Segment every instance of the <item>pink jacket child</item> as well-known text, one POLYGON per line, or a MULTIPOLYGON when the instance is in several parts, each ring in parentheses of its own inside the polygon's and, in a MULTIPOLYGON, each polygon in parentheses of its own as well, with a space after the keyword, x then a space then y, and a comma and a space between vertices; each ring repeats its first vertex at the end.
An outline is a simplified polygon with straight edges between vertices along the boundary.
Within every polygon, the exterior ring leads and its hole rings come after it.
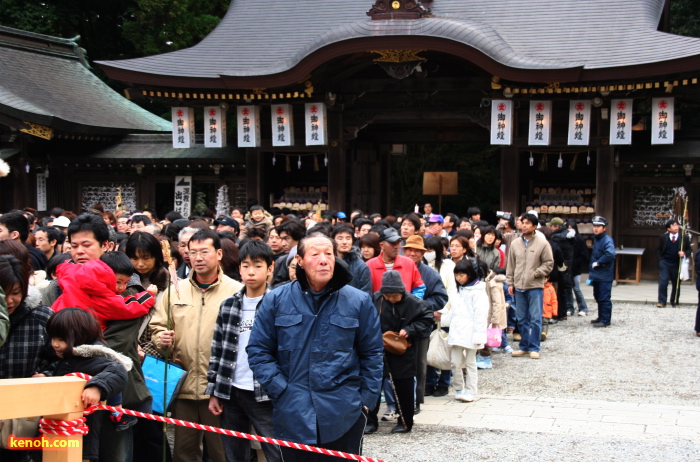
POLYGON ((66 262, 58 266, 57 271, 58 284, 62 291, 62 295, 52 304, 51 308, 56 311, 69 307, 77 307, 94 313, 99 321, 103 331, 107 328, 107 321, 134 319, 146 315, 155 304, 155 298, 147 291, 124 297, 117 294, 117 282, 115 272, 103 261, 96 259, 81 265, 70 262, 66 262))

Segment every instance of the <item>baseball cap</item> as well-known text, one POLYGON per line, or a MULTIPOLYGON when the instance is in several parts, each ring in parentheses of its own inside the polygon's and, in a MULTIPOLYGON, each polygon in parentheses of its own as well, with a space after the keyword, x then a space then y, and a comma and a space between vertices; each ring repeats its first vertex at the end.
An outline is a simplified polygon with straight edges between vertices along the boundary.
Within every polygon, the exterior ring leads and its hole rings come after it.
POLYGON ((403 248, 412 248, 424 251, 428 250, 424 247, 424 242, 422 237, 417 235, 414 235, 407 238, 406 243, 403 248))
POLYGON ((214 223, 216 225, 221 225, 233 227, 233 228, 238 229, 239 225, 237 221, 230 217, 222 216, 215 220, 214 223))
POLYGON ((341 211, 336 213, 338 214, 336 215, 338 219, 346 219, 347 217, 345 213, 341 211))
POLYGON ((55 218, 51 224, 51 226, 56 227, 66 228, 70 225, 70 221, 71 222, 69 218, 65 216, 58 216, 60 217, 55 218))
POLYGON ((547 226, 555 225, 557 226, 561 226, 565 223, 564 222, 561 218, 557 217, 556 217, 547 223, 547 226))
POLYGON ((392 228, 387 228, 382 231, 380 238, 380 242, 386 241, 393 244, 394 243, 400 240, 401 238, 396 229, 392 228))
POLYGON ((592 220, 592 224, 595 226, 603 226, 607 227, 608 225, 608 220, 601 216, 595 216, 592 220))
POLYGON ((434 214, 430 216, 428 220, 428 223, 444 223, 444 219, 442 215, 436 214, 434 214))

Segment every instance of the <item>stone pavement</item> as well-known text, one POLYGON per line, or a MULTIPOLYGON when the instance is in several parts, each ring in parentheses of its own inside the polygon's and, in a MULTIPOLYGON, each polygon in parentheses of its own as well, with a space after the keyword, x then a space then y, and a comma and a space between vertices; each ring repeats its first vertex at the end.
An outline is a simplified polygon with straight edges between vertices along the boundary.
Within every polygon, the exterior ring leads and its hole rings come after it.
POLYGON ((667 436, 688 438, 700 441, 700 407, 591 400, 562 399, 538 397, 490 396, 483 395, 473 403, 456 402, 451 394, 444 397, 426 397, 420 413, 415 418, 415 425, 437 425, 449 427, 463 427, 510 431, 573 435, 612 435, 632 438, 655 439, 667 436))
MULTIPOLYGON (((420 413, 415 418, 416 425, 437 425, 449 427, 464 427, 496 430, 571 435, 612 435, 653 440, 664 437, 688 438, 700 442, 700 406, 671 405, 580 399, 564 399, 530 396, 497 396, 481 395, 473 404, 454 401, 452 389, 449 395, 442 397, 426 397, 420 413)), ((657 281, 644 280, 638 285, 623 282, 612 288, 613 303, 643 303, 655 305, 657 300, 657 281)), ((682 305, 697 306, 698 293, 693 282, 682 283, 680 301, 682 305)), ((595 309, 592 287, 582 284, 582 289, 591 309, 595 309)))

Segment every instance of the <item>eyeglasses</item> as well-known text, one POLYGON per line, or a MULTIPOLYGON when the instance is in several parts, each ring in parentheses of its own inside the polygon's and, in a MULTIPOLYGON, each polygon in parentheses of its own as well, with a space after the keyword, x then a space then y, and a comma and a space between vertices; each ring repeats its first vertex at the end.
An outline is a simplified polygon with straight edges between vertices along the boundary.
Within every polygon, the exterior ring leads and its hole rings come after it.
POLYGON ((202 258, 206 258, 213 253, 211 250, 203 250, 199 251, 191 251, 187 252, 190 258, 196 258, 199 254, 202 258))

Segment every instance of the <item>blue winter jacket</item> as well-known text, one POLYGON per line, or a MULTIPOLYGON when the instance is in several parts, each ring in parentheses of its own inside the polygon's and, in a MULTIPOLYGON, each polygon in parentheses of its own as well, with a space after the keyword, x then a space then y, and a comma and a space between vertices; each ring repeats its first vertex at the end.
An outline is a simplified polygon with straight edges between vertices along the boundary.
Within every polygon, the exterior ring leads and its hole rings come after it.
POLYGON ((343 260, 336 258, 334 274, 322 293, 314 295, 309 289, 304 269, 297 267, 297 280, 279 287, 265 296, 259 308, 247 348, 249 364, 255 376, 273 400, 273 415, 276 437, 306 444, 321 444, 340 439, 360 417, 362 406, 373 407, 379 395, 383 374, 383 344, 377 311, 369 295, 347 285, 352 278, 343 260))
POLYGON ((615 262, 616 256, 613 239, 606 233, 595 235, 591 258, 590 257, 589 278, 592 281, 599 281, 610 282, 615 280, 615 262), (599 265, 594 268, 593 265, 596 261, 599 265))
MULTIPOLYGON (((423 300, 424 300, 432 312, 442 310, 448 302, 448 295, 440 274, 435 270, 422 262, 420 262, 417 266, 426 287, 423 300)), ((424 338, 430 336, 430 329, 421 336, 424 338)))

